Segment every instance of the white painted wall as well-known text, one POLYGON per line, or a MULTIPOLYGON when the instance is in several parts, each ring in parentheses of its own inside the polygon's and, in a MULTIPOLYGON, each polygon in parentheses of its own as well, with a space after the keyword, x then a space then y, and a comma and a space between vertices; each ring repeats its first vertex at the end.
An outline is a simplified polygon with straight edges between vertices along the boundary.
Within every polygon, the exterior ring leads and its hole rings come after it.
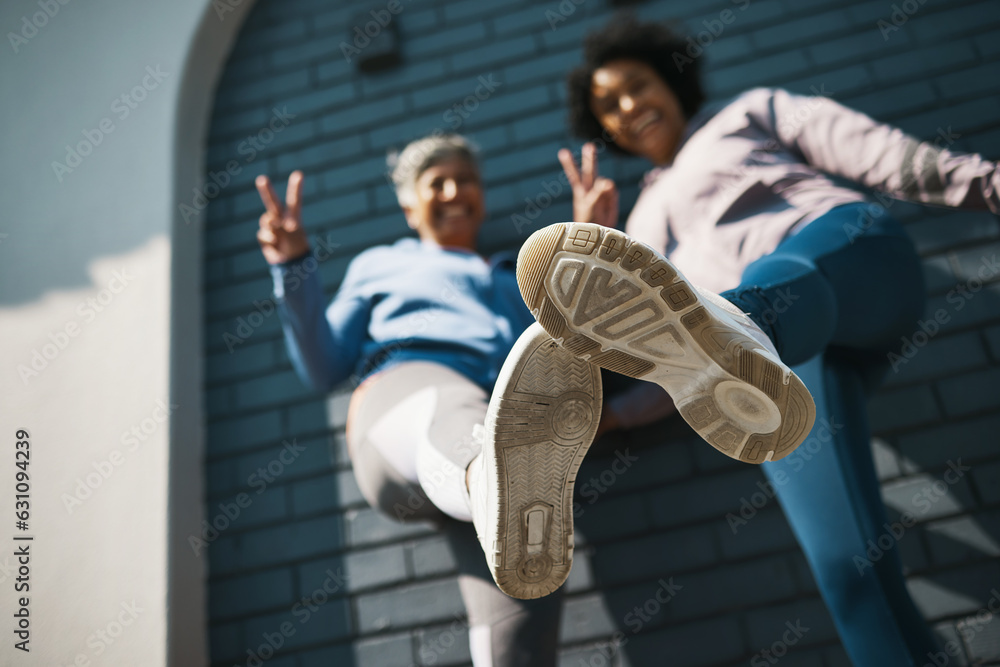
POLYGON ((177 204, 198 182, 214 84, 251 0, 225 0, 239 5, 220 20, 210 0, 176 0, 166 3, 119 0, 6 0, 0 6, 0 248, 0 512, 0 665, 195 665, 207 663, 204 579, 206 564, 193 556, 185 541, 201 521, 203 435, 201 405, 200 227, 179 221, 177 204), (30 431, 30 518, 27 532, 15 530, 15 431, 20 428, 30 431), (29 597, 30 654, 15 650, 14 614, 19 596, 29 597), (30 593, 16 593, 16 544, 30 544, 30 593), (86 155, 67 163, 67 147, 81 144, 86 155), (34 541, 14 543, 14 534, 33 535, 34 541), (134 90, 133 109, 121 96, 134 90))

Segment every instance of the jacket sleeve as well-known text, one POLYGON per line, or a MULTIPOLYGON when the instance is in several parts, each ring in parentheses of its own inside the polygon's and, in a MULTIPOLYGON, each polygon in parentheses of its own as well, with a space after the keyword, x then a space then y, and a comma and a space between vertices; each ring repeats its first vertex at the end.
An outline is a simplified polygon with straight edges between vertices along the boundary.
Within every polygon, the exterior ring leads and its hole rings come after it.
POLYGON ((353 262, 333 302, 324 310, 323 290, 318 275, 318 262, 309 262, 310 254, 302 258, 271 267, 276 305, 282 324, 287 352, 294 368, 303 383, 317 391, 330 391, 351 374, 357 364, 367 332, 370 313, 369 300, 364 297, 359 287, 358 273, 353 262))
POLYGON ((758 120, 768 125, 779 143, 802 156, 806 163, 831 174, 838 175, 896 198, 931 204, 970 209, 987 209, 995 214, 1000 212, 1000 175, 997 164, 978 155, 953 152, 946 148, 954 141, 949 129, 934 140, 922 142, 894 127, 877 122, 828 98, 796 95, 774 88, 769 97, 769 108, 758 120))

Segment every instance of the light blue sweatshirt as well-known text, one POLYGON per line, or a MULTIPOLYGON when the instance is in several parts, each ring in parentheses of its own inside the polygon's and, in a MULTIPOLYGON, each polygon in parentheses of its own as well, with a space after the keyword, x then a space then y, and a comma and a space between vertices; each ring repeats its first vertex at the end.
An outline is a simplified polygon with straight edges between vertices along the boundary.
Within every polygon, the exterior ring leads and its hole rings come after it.
POLYGON ((389 246, 379 246, 364 251, 351 262, 340 289, 327 308, 316 270, 304 272, 306 257, 271 267, 275 296, 291 361, 302 381, 316 390, 328 391, 350 377, 355 384, 372 373, 404 361, 433 361, 458 371, 488 391, 492 390, 501 366, 517 337, 535 320, 522 301, 516 282, 514 256, 506 252, 486 260, 473 252, 443 248, 406 237, 389 246))

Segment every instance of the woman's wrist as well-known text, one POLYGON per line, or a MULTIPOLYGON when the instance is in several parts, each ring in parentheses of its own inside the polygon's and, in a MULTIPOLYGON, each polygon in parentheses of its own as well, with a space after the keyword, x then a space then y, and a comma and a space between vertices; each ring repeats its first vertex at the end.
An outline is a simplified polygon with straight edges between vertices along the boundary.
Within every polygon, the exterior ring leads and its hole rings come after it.
POLYGON ((287 268, 300 263, 312 255, 312 251, 311 247, 307 247, 304 252, 293 257, 271 265, 281 268, 287 268))

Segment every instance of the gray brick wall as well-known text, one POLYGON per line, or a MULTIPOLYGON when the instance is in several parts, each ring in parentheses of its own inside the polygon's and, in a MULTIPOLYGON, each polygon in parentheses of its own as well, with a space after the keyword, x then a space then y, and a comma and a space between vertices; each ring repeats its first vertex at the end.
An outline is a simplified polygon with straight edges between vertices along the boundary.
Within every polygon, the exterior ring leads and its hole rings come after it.
MULTIPOLYGON (((404 0, 397 22, 404 64, 384 74, 361 75, 340 52, 364 5, 343 0, 259 0, 245 24, 218 89, 207 156, 207 183, 235 159, 240 171, 207 195, 205 312, 208 410, 207 515, 220 530, 205 534, 210 568, 211 657, 214 665, 254 664, 250 651, 271 666, 468 664, 467 631, 447 544, 427 525, 392 522, 366 507, 351 475, 343 435, 347 395, 318 396, 303 389, 290 368, 271 303, 269 278, 254 236, 261 207, 251 179, 262 172, 281 182, 294 167, 306 171, 304 220, 315 238, 333 249, 318 271, 332 296, 351 257, 366 246, 390 241, 407 232, 383 173, 385 151, 439 127, 468 133, 483 149, 489 220, 482 235, 486 250, 515 246, 538 225, 570 218, 571 207, 565 190, 526 227, 511 221, 548 204, 545 187, 561 176, 554 152, 565 144, 563 73, 579 60, 581 37, 612 13, 607 1, 511 2, 404 0), (501 84, 464 117, 452 108, 481 86, 480 77, 501 84), (275 109, 295 116, 276 120, 275 109)), ((578 558, 566 590, 560 665, 745 665, 799 618, 810 629, 782 660, 782 665, 848 665, 795 538, 773 499, 735 537, 724 518, 764 481, 760 471, 729 460, 694 439, 683 424, 668 422, 607 439, 606 451, 627 447, 641 459, 598 494, 579 495, 578 558), (685 593, 645 617, 641 608, 672 576, 685 593)), ((943 308, 948 320, 893 377, 871 405, 875 454, 889 512, 894 519, 958 457, 973 470, 905 534, 899 546, 915 599, 943 637, 962 652, 948 664, 1000 664, 1000 626, 981 611, 1000 602, 1000 283, 995 275, 968 299, 955 295, 1000 248, 1000 224, 988 214, 933 210, 896 202, 891 211, 906 223, 925 261, 930 296, 927 317, 943 308)), ((696 34, 728 7, 737 17, 706 48, 706 83, 713 99, 756 85, 777 85, 802 93, 821 87, 836 99, 927 139, 946 128, 961 135, 953 146, 1000 158, 1000 6, 993 0, 757 0, 663 1, 639 4, 642 16, 680 19, 696 34)), ((644 163, 603 157, 602 167, 621 187, 623 211, 632 206, 644 163)), ((595 454, 587 459, 580 480, 600 479, 611 461, 595 454)))

